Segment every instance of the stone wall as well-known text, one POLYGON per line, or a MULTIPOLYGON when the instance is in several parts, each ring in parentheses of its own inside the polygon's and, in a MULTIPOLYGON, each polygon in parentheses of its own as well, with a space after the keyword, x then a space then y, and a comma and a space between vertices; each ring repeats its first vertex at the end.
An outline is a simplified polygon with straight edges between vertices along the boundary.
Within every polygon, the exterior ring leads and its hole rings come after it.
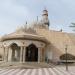
POLYGON ((46 29, 40 28, 36 28, 36 30, 37 34, 42 36, 46 38, 50 43, 50 46, 48 50, 51 50, 53 54, 52 58, 54 62, 55 61, 59 60, 57 61, 61 60, 58 58, 63 54, 65 53, 65 49, 66 45, 68 45, 67 50, 68 48, 68 53, 69 53, 75 56, 75 36, 72 36, 73 35, 68 33, 58 31, 54 31, 46 29), (71 35, 71 36, 70 36, 70 35, 71 35))

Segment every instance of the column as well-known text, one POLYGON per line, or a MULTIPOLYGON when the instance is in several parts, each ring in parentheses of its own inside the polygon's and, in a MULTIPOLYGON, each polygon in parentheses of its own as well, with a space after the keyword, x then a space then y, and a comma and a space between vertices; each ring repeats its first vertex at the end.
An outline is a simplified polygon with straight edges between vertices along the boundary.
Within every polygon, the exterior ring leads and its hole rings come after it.
POLYGON ((40 48, 38 48, 38 63, 40 63, 40 48))
POLYGON ((4 51, 4 55, 3 59, 5 62, 6 57, 5 59, 5 47, 3 46, 4 51))
POLYGON ((4 61, 6 61, 7 63, 8 59, 8 47, 4 47, 4 61))
POLYGON ((39 57, 38 55, 38 60, 41 62, 45 61, 44 60, 44 50, 41 48, 39 48, 38 53, 39 57))
POLYGON ((22 62, 23 51, 23 47, 21 45, 20 54, 20 62, 22 62))
POLYGON ((42 57, 44 63, 45 61, 45 48, 42 48, 42 57))
POLYGON ((42 63, 42 48, 40 48, 40 60, 42 63))
POLYGON ((8 62, 12 62, 12 50, 9 46, 8 55, 8 62))
POLYGON ((7 61, 8 63, 9 51, 9 47, 7 47, 7 61))
POLYGON ((4 47, 4 61, 6 62, 7 57, 6 59, 7 56, 5 55, 7 54, 6 51, 6 47, 4 47))
POLYGON ((23 54, 23 62, 25 62, 26 51, 26 47, 24 47, 23 54))

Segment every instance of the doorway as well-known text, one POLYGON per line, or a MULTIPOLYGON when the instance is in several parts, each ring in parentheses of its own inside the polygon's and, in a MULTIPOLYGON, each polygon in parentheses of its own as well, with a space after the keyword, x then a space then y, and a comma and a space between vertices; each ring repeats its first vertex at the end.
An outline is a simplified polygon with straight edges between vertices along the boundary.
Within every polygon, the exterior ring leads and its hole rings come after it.
POLYGON ((27 48, 26 46, 26 56, 25 60, 28 62, 37 62, 38 60, 38 49, 34 44, 30 44, 27 48))

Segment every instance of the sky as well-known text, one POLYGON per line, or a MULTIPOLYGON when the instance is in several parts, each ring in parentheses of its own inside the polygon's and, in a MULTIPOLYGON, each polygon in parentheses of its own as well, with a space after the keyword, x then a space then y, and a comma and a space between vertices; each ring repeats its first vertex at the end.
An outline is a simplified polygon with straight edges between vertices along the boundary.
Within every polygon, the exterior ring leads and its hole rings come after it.
POLYGON ((3 35, 13 32, 17 27, 22 26, 26 23, 27 20, 27 23, 31 23, 32 21, 36 21, 37 19, 37 15, 39 20, 40 19, 42 14, 42 12, 44 9, 45 7, 48 11, 50 24, 50 30, 55 30, 59 31, 61 29, 64 31, 62 32, 67 32, 71 33, 74 31, 72 31, 73 29, 69 27, 73 21, 74 23, 75 21, 75 0, 0 0, 0 35, 3 35))

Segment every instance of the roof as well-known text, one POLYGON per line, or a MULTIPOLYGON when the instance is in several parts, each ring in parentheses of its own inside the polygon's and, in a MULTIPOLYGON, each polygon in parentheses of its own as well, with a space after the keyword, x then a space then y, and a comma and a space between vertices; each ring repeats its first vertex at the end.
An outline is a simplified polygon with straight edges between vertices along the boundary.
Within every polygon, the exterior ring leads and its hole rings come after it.
POLYGON ((27 39, 25 40, 32 40, 41 41, 47 43, 49 43, 47 39, 45 39, 45 37, 35 34, 33 34, 21 31, 22 32, 15 32, 5 35, 1 38, 1 41, 11 40, 15 39, 15 40, 19 39, 23 40, 27 39))

